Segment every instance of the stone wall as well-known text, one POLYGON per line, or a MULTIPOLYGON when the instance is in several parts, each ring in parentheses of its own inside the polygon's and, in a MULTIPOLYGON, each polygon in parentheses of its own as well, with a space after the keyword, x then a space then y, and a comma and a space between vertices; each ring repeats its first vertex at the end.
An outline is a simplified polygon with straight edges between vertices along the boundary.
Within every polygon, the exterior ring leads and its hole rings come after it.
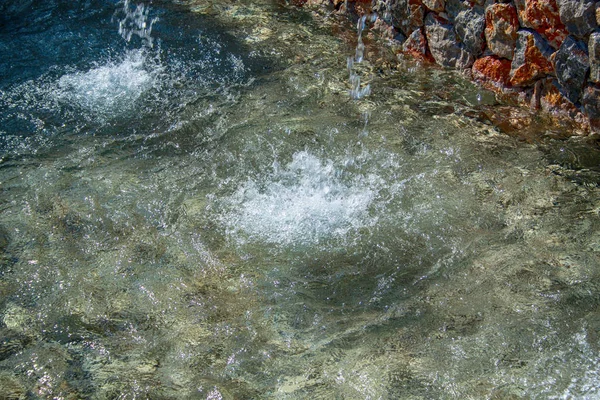
POLYGON ((454 68, 471 73, 473 78, 487 87, 503 93, 513 93, 533 107, 579 119, 594 132, 600 132, 600 0, 419 0, 330 0, 333 5, 361 12, 375 12, 392 27, 395 40, 401 43, 403 51, 415 57, 433 61, 442 66, 454 68))

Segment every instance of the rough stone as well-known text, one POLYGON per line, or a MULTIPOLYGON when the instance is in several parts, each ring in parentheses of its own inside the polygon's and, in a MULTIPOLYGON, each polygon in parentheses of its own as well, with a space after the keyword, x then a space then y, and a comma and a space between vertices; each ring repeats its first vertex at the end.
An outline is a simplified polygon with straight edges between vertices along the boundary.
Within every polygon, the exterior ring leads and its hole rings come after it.
POLYGON ((551 57, 554 51, 543 38, 535 32, 526 30, 519 30, 515 51, 511 66, 510 81, 513 86, 526 86, 531 85, 534 81, 547 75, 553 72, 553 66, 551 62, 551 57))
POLYGON ((437 12, 441 12, 445 10, 446 0, 422 0, 424 5, 430 10, 437 12))
POLYGON ((589 58, 590 66, 590 74, 589 78, 591 82, 600 83, 600 32, 595 32, 590 35, 588 45, 589 58))
POLYGON ((588 117, 591 129, 596 133, 600 133, 600 87, 591 85, 585 88, 582 98, 582 103, 587 117, 588 117))
POLYGON ((597 2, 596 5, 596 22, 600 27, 600 2, 597 2))
POLYGON ((560 18, 557 4, 555 0, 514 0, 516 7, 519 20, 522 27, 533 29, 544 37, 553 48, 558 48, 566 37, 568 33, 560 18))
POLYGON ((557 52, 554 62, 554 67, 558 81, 560 92, 570 101, 574 104, 578 104, 583 90, 590 64, 586 46, 584 42, 578 40, 572 36, 568 36, 563 43, 557 52))
POLYGON ((490 6, 486 9, 485 18, 486 22, 485 35, 487 45, 491 52, 500 57, 512 60, 515 46, 518 35, 519 23, 515 7, 511 4, 506 4, 498 3, 490 6))
POLYGON ((474 57, 464 48, 463 44, 458 41, 453 25, 429 12, 425 20, 425 29, 430 51, 437 64, 444 66, 460 69, 470 68, 474 61, 474 57))
POLYGON ((414 31, 424 25, 425 8, 421 0, 397 0, 392 3, 390 7, 392 18, 392 24, 405 35, 408 36, 414 31))
POLYGON ((445 11, 448 15, 451 22, 453 22, 456 17, 460 12, 472 7, 468 4, 467 4, 462 0, 446 0, 445 11))
POLYGON ((460 40, 464 44, 464 48, 475 57, 481 55, 485 47, 484 32, 486 26, 485 21, 483 8, 478 6, 459 12, 454 21, 455 31, 460 40))
POLYGON ((570 34, 582 38, 597 27, 596 16, 596 1, 592 0, 557 0, 557 4, 559 8, 559 15, 562 22, 566 27, 570 34))
POLYGON ((476 60, 473 65, 473 76, 478 80, 486 83, 490 83, 498 87, 504 87, 509 85, 511 66, 511 61, 495 56, 486 56, 476 60))
POLYGON ((428 52, 427 40, 424 33, 423 33, 422 29, 416 29, 407 39, 403 45, 403 51, 409 54, 418 59, 433 61, 431 57, 428 52))

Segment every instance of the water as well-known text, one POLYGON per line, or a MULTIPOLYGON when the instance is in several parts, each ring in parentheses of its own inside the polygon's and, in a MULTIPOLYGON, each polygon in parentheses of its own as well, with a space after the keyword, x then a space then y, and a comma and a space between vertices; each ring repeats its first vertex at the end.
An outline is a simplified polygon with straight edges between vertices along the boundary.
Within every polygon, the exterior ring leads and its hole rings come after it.
POLYGON ((511 137, 471 117, 498 107, 492 97, 451 72, 401 61, 392 69, 386 66, 395 54, 364 39, 364 59, 351 67, 371 80, 369 96, 353 96, 346 56, 356 57, 357 26, 330 18, 318 25, 307 11, 291 10, 271 1, 197 2, 4 2, 0 7, 0 188, 0 392, 11 398, 140 398, 265 399, 594 398, 598 396, 599 192, 598 149, 583 140, 559 141, 560 133, 548 120, 547 138, 511 137))

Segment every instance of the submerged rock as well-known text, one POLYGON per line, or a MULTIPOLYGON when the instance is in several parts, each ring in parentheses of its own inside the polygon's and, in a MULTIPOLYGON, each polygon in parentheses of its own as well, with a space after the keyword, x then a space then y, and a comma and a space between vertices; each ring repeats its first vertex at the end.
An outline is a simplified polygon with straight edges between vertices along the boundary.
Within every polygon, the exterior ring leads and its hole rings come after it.
POLYGON ((5 253, 10 241, 10 236, 8 232, 1 226, 0 227, 0 255, 4 253, 5 253))
POLYGON ((516 43, 518 37, 519 23, 515 7, 511 4, 498 3, 490 6, 486 9, 485 18, 486 23, 485 34, 487 45, 491 52, 500 57, 512 60, 516 43))
POLYGON ((561 93, 570 101, 574 104, 578 104, 582 92, 590 65, 586 45, 581 41, 577 40, 570 35, 563 43, 557 53, 554 61, 554 65, 561 93))
POLYGON ((1 399, 14 400, 23 400, 29 397, 27 391, 27 390, 19 378, 18 378, 9 372, 2 372, 0 375, 0 387, 1 399))

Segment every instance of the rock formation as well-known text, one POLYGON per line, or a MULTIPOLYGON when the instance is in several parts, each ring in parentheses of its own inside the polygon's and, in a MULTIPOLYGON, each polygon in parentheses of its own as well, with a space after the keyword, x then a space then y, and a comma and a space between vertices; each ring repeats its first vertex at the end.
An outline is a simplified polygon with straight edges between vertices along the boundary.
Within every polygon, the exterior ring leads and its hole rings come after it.
MULTIPOLYGON (((534 106, 554 113, 558 110, 569 118, 576 118, 589 127, 591 132, 600 133, 600 1, 596 0, 374 0, 370 3, 366 0, 346 0, 347 9, 390 15, 386 20, 396 32, 395 39, 401 42, 400 48, 406 53, 423 60, 431 60, 442 66, 468 71, 474 79, 497 91, 517 93, 519 98, 534 106), (354 2, 361 7, 353 7, 354 2)), ((328 0, 338 7, 342 0, 328 0)))

